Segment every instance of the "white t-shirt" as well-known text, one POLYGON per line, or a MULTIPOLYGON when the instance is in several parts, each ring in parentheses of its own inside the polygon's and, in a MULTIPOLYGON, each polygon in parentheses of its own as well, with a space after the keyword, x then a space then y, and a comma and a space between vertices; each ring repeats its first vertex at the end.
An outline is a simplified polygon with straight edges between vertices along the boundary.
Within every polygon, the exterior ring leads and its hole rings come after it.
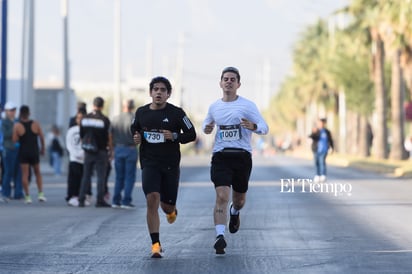
POLYGON ((206 117, 202 126, 203 131, 208 123, 214 122, 216 127, 215 141, 213 149, 213 153, 219 151, 225 148, 240 148, 252 152, 251 137, 252 132, 263 135, 268 133, 268 126, 254 103, 243 97, 239 96, 235 101, 225 102, 221 99, 218 100, 211 105, 210 106, 206 117), (240 125, 242 117, 258 125, 255 131, 244 128, 240 125))
POLYGON ((83 164, 84 162, 84 151, 81 146, 80 129, 81 128, 77 125, 70 127, 66 135, 66 147, 69 153, 69 158, 71 162, 77 162, 83 164))

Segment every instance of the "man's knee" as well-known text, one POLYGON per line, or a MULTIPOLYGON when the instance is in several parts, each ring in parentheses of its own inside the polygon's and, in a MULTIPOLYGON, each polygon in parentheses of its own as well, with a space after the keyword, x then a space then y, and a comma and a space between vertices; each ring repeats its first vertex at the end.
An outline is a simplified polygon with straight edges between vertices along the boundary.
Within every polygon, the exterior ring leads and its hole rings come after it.
POLYGON ((219 187, 217 188, 216 189, 216 203, 219 204, 228 203, 229 201, 229 195, 230 189, 225 187, 219 187))
POLYGON ((232 202, 234 207, 236 210, 240 210, 244 205, 246 200, 246 193, 235 193, 232 198, 232 202))

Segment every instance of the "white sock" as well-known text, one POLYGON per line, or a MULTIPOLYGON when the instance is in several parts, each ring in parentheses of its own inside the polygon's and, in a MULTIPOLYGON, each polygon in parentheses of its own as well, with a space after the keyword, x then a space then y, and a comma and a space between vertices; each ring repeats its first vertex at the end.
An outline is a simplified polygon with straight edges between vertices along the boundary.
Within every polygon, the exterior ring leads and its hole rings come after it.
POLYGON ((232 205, 230 209, 231 216, 232 215, 238 215, 240 211, 235 209, 233 205, 232 205))
POLYGON ((216 233, 217 237, 219 235, 224 235, 225 231, 225 225, 221 224, 219 224, 215 226, 216 233))

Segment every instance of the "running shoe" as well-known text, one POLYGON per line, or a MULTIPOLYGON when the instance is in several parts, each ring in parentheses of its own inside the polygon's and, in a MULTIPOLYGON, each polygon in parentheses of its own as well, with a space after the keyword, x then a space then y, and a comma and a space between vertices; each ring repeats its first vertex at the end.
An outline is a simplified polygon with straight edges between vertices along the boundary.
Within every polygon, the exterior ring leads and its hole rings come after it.
POLYGON ((214 247, 216 251, 216 254, 225 254, 225 250, 224 250, 227 245, 225 239, 224 240, 224 235, 218 235, 214 244, 214 247))
POLYGON ((108 191, 104 196, 104 200, 106 203, 110 203, 110 194, 108 191))
POLYGON ((151 257, 154 258, 162 258, 162 250, 161 246, 159 242, 155 242, 157 243, 152 244, 152 248, 151 255, 152 253, 151 257))
POLYGON ((132 209, 135 209, 135 205, 133 204, 129 204, 125 205, 121 205, 120 207, 123 209, 130 209, 128 210, 132 209))
POLYGON ((173 223, 174 223, 177 217, 177 209, 175 209, 174 212, 167 214, 166 215, 166 216, 168 223, 172 224, 173 223))
POLYGON ((121 208, 121 205, 119 204, 115 204, 114 202, 111 206, 112 208, 117 209, 121 208))
POLYGON ((85 204, 86 206, 90 206, 91 205, 93 201, 93 197, 90 195, 85 195, 85 204))
POLYGON ((100 202, 99 202, 95 204, 95 207, 98 208, 107 208, 112 206, 108 203, 104 201, 100 202))
POLYGON ((38 197, 38 201, 41 202, 46 202, 47 201, 46 197, 45 197, 43 192, 39 192, 38 197))
POLYGON ((240 214, 234 215, 232 215, 231 210, 233 206, 233 204, 231 204, 230 207, 230 214, 229 229, 230 233, 235 233, 239 230, 240 224, 240 214))
POLYGON ((25 195, 25 203, 27 204, 31 204, 32 202, 31 196, 27 195, 26 197, 25 195))
POLYGON ((73 197, 68 201, 68 205, 70 206, 77 207, 79 206, 79 202, 77 197, 73 197))

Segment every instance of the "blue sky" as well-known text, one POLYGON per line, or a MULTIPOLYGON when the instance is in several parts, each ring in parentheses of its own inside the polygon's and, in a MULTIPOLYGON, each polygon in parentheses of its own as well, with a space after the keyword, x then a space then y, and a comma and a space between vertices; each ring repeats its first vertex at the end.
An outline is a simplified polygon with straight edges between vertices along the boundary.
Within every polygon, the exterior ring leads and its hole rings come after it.
MULTIPOLYGON (((184 60, 184 88, 189 98, 195 103, 195 99, 204 98, 199 104, 209 103, 222 95, 218 83, 222 68, 229 65, 238 67, 242 75, 242 86, 239 93, 251 98, 256 94, 257 76, 262 69, 264 60, 270 63, 271 91, 275 91, 284 77, 290 71, 292 46, 305 25, 315 22, 319 16, 325 18, 338 8, 346 4, 346 0, 153 0, 149 1, 129 0, 122 0, 122 64, 123 78, 128 74, 139 76, 145 75, 145 65, 146 41, 151 38, 153 46, 153 76, 162 74, 169 78, 173 76, 177 50, 179 33, 185 34, 184 60)), ((71 81, 76 82, 107 82, 113 80, 113 0, 69 0, 69 51, 71 62, 71 81)), ((61 81, 63 77, 61 0, 36 0, 35 82, 61 81)), ((9 76, 19 79, 21 66, 21 51, 23 0, 9 0, 9 76)))

